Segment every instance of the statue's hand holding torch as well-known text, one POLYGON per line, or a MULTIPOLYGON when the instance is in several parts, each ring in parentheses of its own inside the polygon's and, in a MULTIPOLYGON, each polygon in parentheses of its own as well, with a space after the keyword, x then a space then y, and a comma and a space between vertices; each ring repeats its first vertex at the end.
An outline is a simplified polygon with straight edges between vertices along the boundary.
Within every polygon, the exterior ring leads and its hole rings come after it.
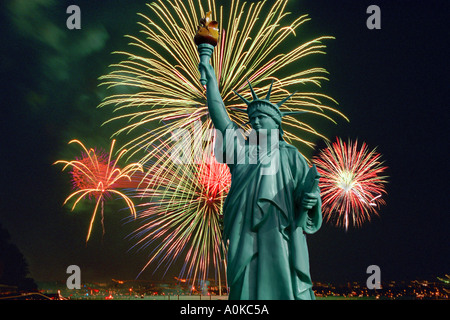
MULTIPOLYGON (((201 64, 208 64, 211 58, 215 46, 217 45, 218 41, 219 32, 218 31, 218 22, 211 20, 211 11, 207 13, 206 17, 201 19, 198 28, 197 32, 194 38, 194 41, 197 46, 199 54, 201 64)), ((200 71, 200 81, 203 86, 205 86, 207 82, 205 73, 202 68, 200 71)))

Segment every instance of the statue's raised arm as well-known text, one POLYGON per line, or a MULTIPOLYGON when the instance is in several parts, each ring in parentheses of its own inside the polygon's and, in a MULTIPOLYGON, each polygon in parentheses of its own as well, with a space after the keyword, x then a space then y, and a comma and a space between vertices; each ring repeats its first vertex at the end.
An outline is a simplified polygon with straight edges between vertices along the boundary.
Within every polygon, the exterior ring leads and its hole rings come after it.
POLYGON ((230 124, 231 120, 226 110, 221 96, 219 90, 216 78, 213 67, 209 64, 201 61, 199 65, 199 70, 203 73, 206 78, 206 88, 207 104, 210 115, 215 128, 223 133, 230 124))
POLYGON ((217 44, 219 34, 217 21, 211 20, 212 13, 211 11, 206 14, 206 17, 201 19, 194 41, 198 48, 200 58, 199 69, 201 75, 200 80, 201 84, 206 86, 206 92, 208 109, 215 128, 223 133, 231 121, 225 108, 218 86, 217 80, 213 68, 210 63, 210 59, 214 49, 217 44))

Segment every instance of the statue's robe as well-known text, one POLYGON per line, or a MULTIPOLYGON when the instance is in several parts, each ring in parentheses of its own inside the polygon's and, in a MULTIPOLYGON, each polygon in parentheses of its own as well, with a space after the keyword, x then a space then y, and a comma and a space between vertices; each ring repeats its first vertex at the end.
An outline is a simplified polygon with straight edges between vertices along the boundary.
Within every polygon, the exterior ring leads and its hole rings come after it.
MULTIPOLYGON (((223 140, 216 144, 216 154, 223 152, 222 162, 228 163, 232 176, 231 186, 223 207, 224 215, 224 241, 228 244, 227 259, 227 279, 230 290, 229 300, 308 300, 315 299, 310 275, 308 251, 305 234, 312 234, 320 228, 322 221, 320 198, 315 207, 301 214, 301 203, 304 192, 304 183, 309 167, 305 159, 294 146, 277 139, 278 151, 270 153, 269 162, 260 159, 256 164, 240 163, 239 159, 248 159, 257 152, 258 145, 246 143, 241 139, 227 139, 224 132, 223 140), (230 151, 234 154, 234 161, 225 161, 230 151)), ((237 130, 237 125, 233 123, 226 129, 237 130)))

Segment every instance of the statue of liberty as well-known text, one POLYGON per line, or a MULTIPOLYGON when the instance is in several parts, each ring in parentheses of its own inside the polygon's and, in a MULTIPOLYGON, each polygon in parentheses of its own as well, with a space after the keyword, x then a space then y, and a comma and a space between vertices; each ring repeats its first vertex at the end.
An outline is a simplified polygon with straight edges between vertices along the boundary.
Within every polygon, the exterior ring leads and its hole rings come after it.
POLYGON ((309 269, 309 259, 305 234, 315 233, 320 227, 322 222, 320 193, 317 184, 318 176, 314 168, 310 169, 305 159, 295 147, 284 141, 281 123, 283 114, 279 110, 280 103, 276 105, 270 102, 270 89, 266 99, 259 99, 249 83, 254 99, 250 102, 240 97, 246 102, 249 121, 259 139, 239 140, 239 128, 230 118, 224 106, 218 87, 213 68, 209 63, 200 62, 199 68, 206 77, 207 102, 210 115, 216 130, 220 132, 223 138, 216 140, 216 156, 221 155, 229 167, 232 175, 231 186, 223 207, 224 217, 224 241, 228 242, 227 263, 227 274, 230 300, 306 300, 315 299, 309 269), (263 161, 262 155, 255 164, 250 161, 233 161, 234 158, 251 160, 253 151, 262 150, 261 141, 273 141, 273 132, 280 132, 275 137, 278 143, 268 148, 271 162, 263 161), (273 170, 266 170, 269 163, 273 168, 274 162, 277 167, 273 170), (231 158, 226 154, 231 152, 235 156, 231 158), (261 139, 263 132, 267 134, 265 139, 261 139))
POLYGON ((227 164, 231 173, 231 186, 223 206, 224 222, 223 240, 228 244, 227 259, 227 276, 230 300, 308 300, 315 299, 310 275, 308 250, 305 235, 314 233, 321 227, 322 221, 320 192, 317 185, 319 177, 314 165, 311 169, 305 159, 295 147, 283 140, 282 119, 285 114, 278 109, 290 96, 277 104, 269 102, 272 85, 264 99, 259 99, 249 82, 253 99, 251 102, 236 93, 247 105, 246 111, 252 130, 247 137, 243 137, 241 129, 229 117, 220 94, 214 70, 208 60, 216 42, 203 44, 196 42, 199 47, 201 82, 206 86, 207 108, 219 138, 215 143, 215 153, 217 160, 227 164), (203 55, 202 50, 210 51, 203 55))

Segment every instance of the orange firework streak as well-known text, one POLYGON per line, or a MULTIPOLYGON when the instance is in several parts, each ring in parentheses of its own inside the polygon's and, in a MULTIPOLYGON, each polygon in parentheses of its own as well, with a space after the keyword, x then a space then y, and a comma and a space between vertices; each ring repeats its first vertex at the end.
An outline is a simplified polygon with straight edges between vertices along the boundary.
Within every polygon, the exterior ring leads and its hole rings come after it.
POLYGON ((116 189, 121 188, 136 187, 139 180, 131 177, 137 172, 143 173, 142 165, 135 163, 130 164, 121 169, 117 167, 117 163, 127 150, 122 150, 114 161, 112 158, 112 154, 116 140, 112 141, 109 154, 103 154, 96 152, 93 148, 87 149, 81 141, 77 140, 71 140, 68 144, 75 143, 80 145, 84 151, 83 159, 70 161, 62 160, 56 161, 55 164, 61 163, 66 165, 62 168, 63 172, 69 166, 73 166, 72 174, 74 187, 78 189, 66 198, 64 205, 71 199, 77 197, 72 207, 72 212, 81 200, 87 196, 92 196, 97 200, 89 226, 86 242, 89 240, 95 218, 99 205, 101 205, 102 225, 103 227, 103 211, 105 199, 114 194, 124 199, 132 215, 136 218, 136 212, 133 203, 130 198, 116 189))

